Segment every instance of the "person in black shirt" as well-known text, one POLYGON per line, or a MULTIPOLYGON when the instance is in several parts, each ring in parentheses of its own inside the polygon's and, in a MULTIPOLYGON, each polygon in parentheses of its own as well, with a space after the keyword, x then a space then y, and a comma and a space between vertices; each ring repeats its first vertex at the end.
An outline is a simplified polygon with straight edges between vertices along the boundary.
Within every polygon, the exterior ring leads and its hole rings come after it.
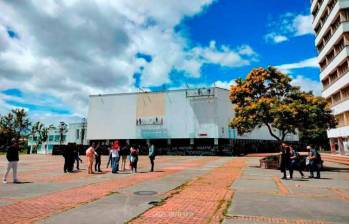
POLYGON ((95 155, 95 172, 102 172, 100 167, 101 165, 101 161, 102 149, 99 143, 98 143, 95 150, 96 154, 95 155))
POLYGON ((8 161, 8 165, 7 170, 3 178, 3 183, 7 184, 7 177, 9 173, 10 169, 12 169, 13 173, 13 183, 19 183, 18 179, 17 178, 17 169, 19 158, 19 145, 17 140, 15 139, 13 139, 11 140, 12 144, 8 149, 6 155, 6 157, 8 161))
POLYGON ((290 163, 290 153, 289 146, 287 144, 283 143, 281 146, 281 157, 280 170, 283 174, 283 177, 280 179, 287 179, 286 171, 289 169, 290 163))

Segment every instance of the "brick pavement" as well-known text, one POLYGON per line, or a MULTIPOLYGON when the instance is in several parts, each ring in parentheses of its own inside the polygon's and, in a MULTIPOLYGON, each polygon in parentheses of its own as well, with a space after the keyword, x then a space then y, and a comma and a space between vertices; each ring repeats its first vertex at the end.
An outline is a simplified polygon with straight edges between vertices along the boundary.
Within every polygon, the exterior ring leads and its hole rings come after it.
POLYGON ((141 182, 152 180, 172 174, 191 167, 201 166, 214 159, 212 156, 203 158, 181 162, 178 162, 178 166, 174 169, 171 167, 161 169, 164 172, 143 173, 139 173, 135 175, 130 175, 124 178, 108 180, 84 186, 51 193, 44 195, 23 200, 10 205, 0 206, 0 212, 1 216, 0 223, 31 223, 42 219, 49 216, 72 208, 104 197, 122 188, 128 187, 141 182))
POLYGON ((233 194, 232 190, 230 188, 233 181, 239 176, 242 169, 245 165, 244 159, 240 158, 229 161, 225 165, 215 169, 204 175, 197 178, 181 188, 171 192, 169 198, 164 201, 162 205, 154 207, 130 222, 133 224, 144 224, 148 223, 152 224, 163 223, 219 223, 223 217, 223 213, 228 204, 233 194))

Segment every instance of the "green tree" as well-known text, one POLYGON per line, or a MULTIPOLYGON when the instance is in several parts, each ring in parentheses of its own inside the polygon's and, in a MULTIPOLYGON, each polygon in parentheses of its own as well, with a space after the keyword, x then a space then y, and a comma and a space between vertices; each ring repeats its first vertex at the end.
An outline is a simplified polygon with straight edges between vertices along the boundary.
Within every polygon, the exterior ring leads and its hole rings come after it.
POLYGON ((19 139, 25 135, 29 130, 29 128, 31 124, 29 120, 27 112, 23 109, 14 109, 10 111, 14 116, 14 128, 15 136, 18 140, 19 139))
POLYGON ((35 151, 37 152, 38 147, 43 141, 42 137, 44 129, 45 129, 44 124, 38 121, 39 122, 34 123, 31 128, 31 133, 30 133, 33 139, 34 144, 35 142, 34 147, 35 151))
POLYGON ((0 117, 0 128, 1 144, 9 144, 12 138, 14 138, 16 134, 15 131, 15 122, 14 115, 11 113, 7 113, 9 114, 0 117))
POLYGON ((62 146, 64 142, 65 138, 64 140, 64 137, 68 130, 68 125, 64 122, 63 121, 61 122, 60 123, 58 127, 60 136, 60 146, 62 146))
POLYGON ((301 91, 299 87, 292 86, 290 77, 278 71, 271 66, 266 69, 262 68, 253 69, 247 76, 245 80, 239 78, 235 84, 231 86, 230 94, 230 98, 234 106, 235 115, 231 122, 231 127, 236 128, 239 134, 249 133, 256 128, 267 127, 270 135, 280 142, 283 142, 288 134, 305 133, 312 133, 322 131, 336 126, 335 120, 327 104, 326 100, 321 97, 316 97, 310 92, 301 91))

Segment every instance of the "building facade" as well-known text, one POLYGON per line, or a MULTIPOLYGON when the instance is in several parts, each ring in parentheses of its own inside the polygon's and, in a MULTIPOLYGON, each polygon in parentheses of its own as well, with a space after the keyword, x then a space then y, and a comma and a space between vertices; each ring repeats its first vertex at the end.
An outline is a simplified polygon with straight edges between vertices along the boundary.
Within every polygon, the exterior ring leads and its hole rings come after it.
MULTIPOLYGON (((229 144, 233 140, 274 140, 270 135, 266 128, 257 129, 250 133, 242 136, 236 134, 236 130, 229 128, 229 122, 234 115, 233 110, 233 106, 229 99, 229 90, 218 88, 200 88, 198 89, 192 89, 174 90, 159 92, 147 92, 116 94, 98 95, 90 96, 89 103, 87 134, 87 140, 92 141, 107 141, 118 139, 143 144, 148 141, 161 145, 182 146, 189 146, 194 145, 198 147, 209 147, 229 144)), ((299 137, 289 135, 288 140, 293 141, 297 141, 299 137)))
POLYGON ((54 146, 62 144, 63 145, 70 143, 80 144, 87 145, 88 143, 86 136, 87 136, 86 131, 86 127, 87 127, 86 123, 69 123, 67 131, 63 134, 63 138, 61 142, 61 136, 58 128, 50 128, 48 132, 48 136, 47 141, 41 144, 37 144, 37 136, 29 136, 28 141, 28 145, 30 148, 30 152, 32 152, 36 149, 38 154, 51 154, 54 146))
POLYGON ((320 67, 320 77, 323 87, 322 95, 329 103, 338 123, 337 127, 328 131, 327 133, 330 140, 331 150, 333 153, 348 154, 349 142, 349 0, 312 0, 311 5, 311 12, 313 16, 313 26, 316 36, 315 43, 318 53, 318 60, 320 67))

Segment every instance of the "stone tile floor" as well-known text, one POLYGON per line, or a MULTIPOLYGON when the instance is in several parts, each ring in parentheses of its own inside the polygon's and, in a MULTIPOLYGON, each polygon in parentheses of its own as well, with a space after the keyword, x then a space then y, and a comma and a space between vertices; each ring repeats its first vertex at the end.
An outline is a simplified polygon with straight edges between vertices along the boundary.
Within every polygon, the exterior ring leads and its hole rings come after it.
MULTIPOLYGON (((331 168, 322 173, 322 180, 296 178, 292 180, 279 180, 280 172, 276 170, 267 170, 258 168, 258 158, 201 157, 161 156, 156 158, 156 172, 149 173, 149 162, 147 157, 141 157, 139 162, 140 172, 132 175, 128 170, 119 174, 112 174, 108 168, 101 174, 87 175, 84 161, 79 172, 68 174, 63 173, 63 158, 59 156, 37 155, 22 155, 19 167, 19 178, 24 184, 12 184, 10 179, 8 184, 0 184, 0 223, 155 223, 291 223, 349 223, 349 166, 334 164, 327 161, 325 165, 331 168)), ((3 155, 0 159, 0 172, 4 173, 6 160, 3 155)), ((101 163, 103 168, 106 164, 106 156, 101 163)))

